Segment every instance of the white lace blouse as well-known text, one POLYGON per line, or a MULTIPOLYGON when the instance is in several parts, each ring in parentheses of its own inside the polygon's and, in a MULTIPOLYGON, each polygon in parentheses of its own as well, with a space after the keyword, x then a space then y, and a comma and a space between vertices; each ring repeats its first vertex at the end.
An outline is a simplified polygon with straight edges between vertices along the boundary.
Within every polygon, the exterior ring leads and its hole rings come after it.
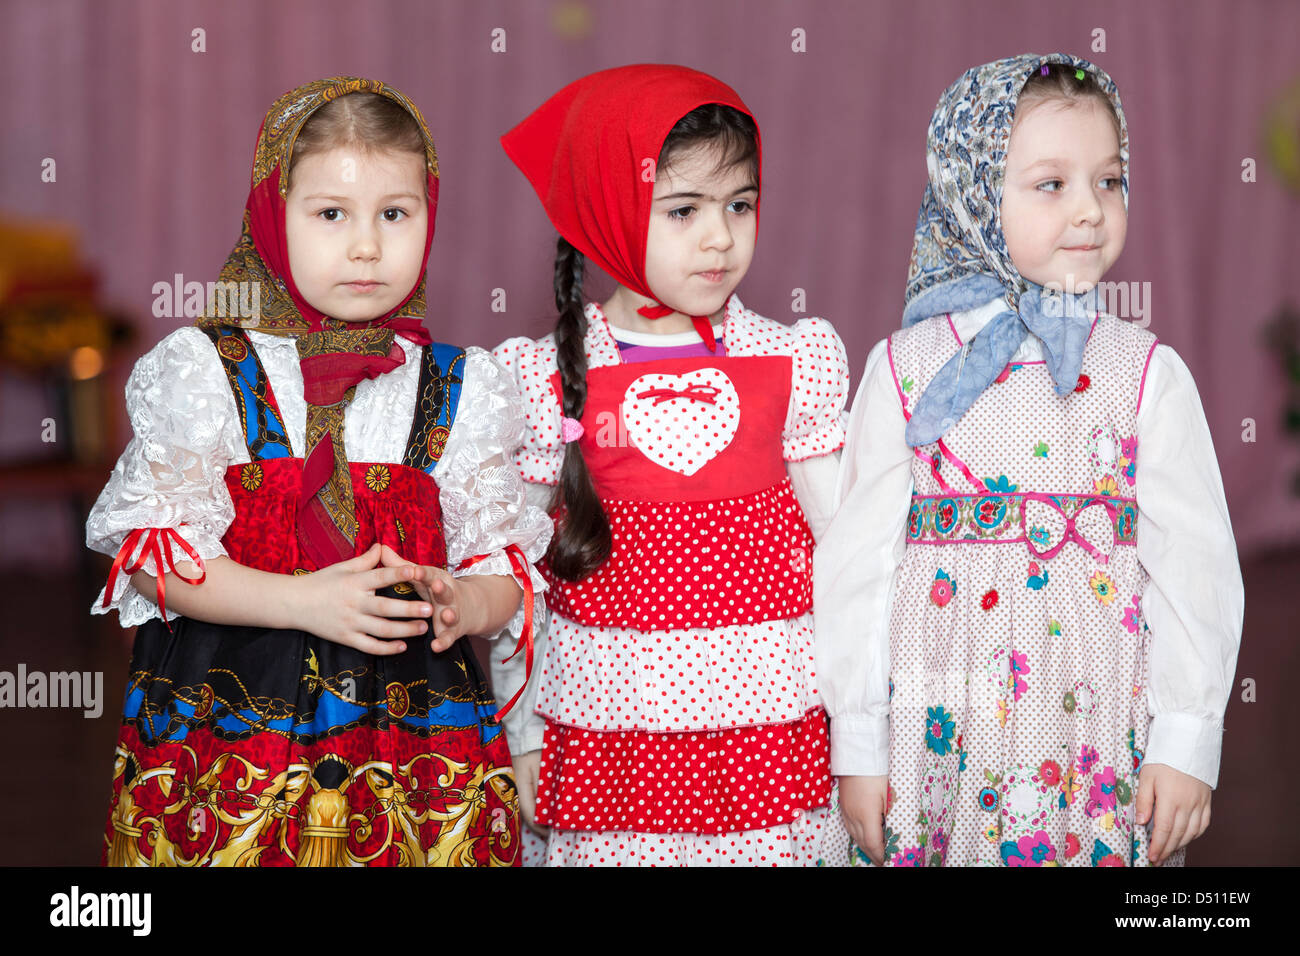
MULTIPOLYGON (((204 560, 227 555, 220 541, 234 519, 234 507, 225 483, 226 468, 250 461, 230 383, 211 340, 198 328, 184 327, 171 333, 137 363, 126 387, 127 407, 134 433, 87 520, 87 547, 114 556, 131 530, 146 528, 175 528, 204 560)), ((438 486, 449 567, 477 554, 491 556, 456 574, 514 574, 504 547, 518 544, 529 561, 537 615, 544 613, 544 581, 533 566, 546 551, 553 526, 545 512, 526 503, 523 483, 510 460, 525 436, 522 406, 514 383, 487 351, 467 348, 457 414, 442 457, 431 475, 438 486)), ((401 463, 415 407, 420 369, 420 346, 398 337, 407 359, 403 365, 372 380, 361 381, 345 414, 344 446, 350 461, 401 463)), ((249 332, 281 411, 292 450, 300 456, 305 446, 306 405, 296 345, 292 338, 249 332)), ((91 611, 98 614, 117 607, 123 628, 160 616, 152 593, 138 593, 127 575, 119 575, 106 609, 102 590, 91 611)), ((506 630, 517 635, 523 623, 523 602, 506 630)), ((149 557, 144 570, 156 575, 156 563, 149 557)))

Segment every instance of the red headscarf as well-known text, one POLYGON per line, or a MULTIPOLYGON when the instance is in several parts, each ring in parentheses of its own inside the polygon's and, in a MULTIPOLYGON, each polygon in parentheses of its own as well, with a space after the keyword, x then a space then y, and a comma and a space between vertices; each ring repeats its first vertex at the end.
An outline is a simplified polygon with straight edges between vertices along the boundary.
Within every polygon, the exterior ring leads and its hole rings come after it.
POLYGON ((423 345, 432 341, 422 322, 426 309, 424 274, 432 242, 439 183, 436 151, 426 124, 418 109, 403 94, 380 82, 356 77, 334 77, 306 84, 281 96, 271 107, 259 129, 250 188, 240 237, 219 275, 219 282, 260 282, 261 315, 252 317, 206 315, 195 324, 235 326, 296 338, 304 382, 304 396, 308 404, 302 496, 298 518, 299 545, 319 567, 352 557, 357 529, 349 468, 343 444, 344 411, 360 380, 376 377, 403 364, 406 356, 395 335, 423 345), (287 171, 297 135, 314 112, 339 96, 366 91, 396 102, 414 118, 424 140, 428 190, 427 235, 419 280, 400 304, 387 315, 367 322, 349 322, 322 315, 302 297, 290 271, 286 229, 287 171))
MULTIPOLYGON (((694 109, 712 102, 732 107, 754 118, 733 88, 702 72, 674 65, 640 64, 599 71, 567 85, 500 139, 505 150, 535 189, 550 219, 560 235, 622 285, 650 299, 656 298, 645 282, 646 243, 653 199, 655 167, 665 139, 675 124, 694 109)), ((710 349, 714 338, 706 317, 691 317, 710 349)), ((650 319, 673 313, 673 309, 659 304, 637 310, 650 319)), ((756 136, 760 169, 762 141, 756 136)))

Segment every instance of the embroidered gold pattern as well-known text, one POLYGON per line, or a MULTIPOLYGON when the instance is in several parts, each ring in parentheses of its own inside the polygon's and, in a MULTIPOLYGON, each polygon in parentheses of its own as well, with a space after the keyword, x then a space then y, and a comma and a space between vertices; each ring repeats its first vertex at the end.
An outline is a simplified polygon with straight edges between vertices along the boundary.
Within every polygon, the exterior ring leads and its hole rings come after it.
POLYGON ((428 441, 429 456, 435 460, 440 459, 444 451, 449 434, 449 428, 440 425, 433 427, 430 431, 428 441))
POLYGON ((393 682, 387 685, 386 692, 387 705, 391 715, 396 718, 402 718, 408 713, 410 702, 409 695, 405 685, 399 682, 393 682))
POLYGON ((251 462, 242 466, 240 474, 241 485, 247 492, 255 492, 262 486, 264 475, 261 465, 255 462, 251 462))
POLYGON ((237 335, 227 335, 220 338, 217 345, 217 349, 222 356, 234 362, 242 362, 247 356, 248 352, 247 347, 237 335))
POLYGON ((389 488, 391 480, 391 474, 388 466, 381 464, 373 464, 365 471, 364 480, 367 487, 373 492, 382 493, 389 488))

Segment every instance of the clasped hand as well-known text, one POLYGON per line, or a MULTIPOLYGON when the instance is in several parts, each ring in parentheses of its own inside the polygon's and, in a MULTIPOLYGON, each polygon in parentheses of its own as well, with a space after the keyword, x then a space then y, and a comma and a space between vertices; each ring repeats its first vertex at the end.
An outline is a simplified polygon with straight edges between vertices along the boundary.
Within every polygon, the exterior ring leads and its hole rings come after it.
POLYGON ((426 634, 432 623, 434 651, 444 651, 464 635, 461 585, 445 569, 415 564, 404 559, 389 547, 377 543, 363 554, 300 578, 303 628, 325 639, 376 655, 394 655, 406 650, 406 640, 426 634), (424 603, 377 596, 375 591, 403 582, 414 585, 424 603))

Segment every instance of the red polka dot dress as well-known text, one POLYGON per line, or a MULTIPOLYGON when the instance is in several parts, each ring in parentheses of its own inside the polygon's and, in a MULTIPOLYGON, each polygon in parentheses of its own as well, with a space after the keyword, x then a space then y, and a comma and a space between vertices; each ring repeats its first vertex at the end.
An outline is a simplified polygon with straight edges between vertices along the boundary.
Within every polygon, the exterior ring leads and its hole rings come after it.
MULTIPOLYGON (((813 657, 811 533, 786 473, 786 464, 834 452, 841 446, 848 374, 843 345, 828 322, 808 318, 789 328, 746 310, 734 295, 728 300, 718 353, 655 359, 653 349, 628 349, 646 360, 627 361, 598 305, 587 305, 588 394, 580 446, 612 529, 613 547, 607 563, 579 583, 548 576, 549 616, 535 709, 546 719, 537 805, 537 823, 552 828, 544 859, 550 865, 805 865, 814 862, 830 792, 828 724, 817 694, 813 657)), ((516 460, 525 481, 555 485, 564 451, 554 339, 506 341, 495 353, 521 385, 530 432, 516 460)))

